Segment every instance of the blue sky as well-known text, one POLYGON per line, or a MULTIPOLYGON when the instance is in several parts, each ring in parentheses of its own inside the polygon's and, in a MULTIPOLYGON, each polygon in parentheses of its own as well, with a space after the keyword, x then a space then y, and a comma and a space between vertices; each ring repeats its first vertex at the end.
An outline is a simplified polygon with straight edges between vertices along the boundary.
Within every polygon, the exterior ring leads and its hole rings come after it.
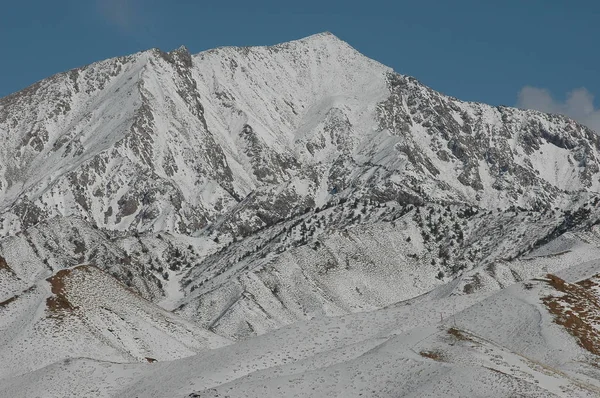
POLYGON ((212 1, 190 0, 24 0, 5 2, 0 13, 0 36, 2 40, 2 57, 0 61, 0 96, 7 95, 49 75, 99 60, 155 47, 168 50, 184 45, 194 52, 225 45, 266 45, 294 39, 323 31, 331 31, 366 55, 394 68, 398 72, 414 76, 434 89, 465 100, 481 101, 493 104, 515 105, 568 114, 600 130, 600 113, 592 96, 600 91, 600 53, 595 45, 600 35, 600 2, 589 0, 502 0, 429 0, 409 1, 371 0, 367 1, 311 0, 292 2, 281 0, 212 1))

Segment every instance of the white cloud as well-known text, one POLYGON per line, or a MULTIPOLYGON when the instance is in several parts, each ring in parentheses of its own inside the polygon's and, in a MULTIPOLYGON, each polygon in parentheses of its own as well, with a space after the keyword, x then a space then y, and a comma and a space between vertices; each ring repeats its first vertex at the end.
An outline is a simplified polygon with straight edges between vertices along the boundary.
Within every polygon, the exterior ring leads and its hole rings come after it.
POLYGON ((563 114, 589 127, 600 134, 600 108, 595 108, 594 103, 594 95, 585 88, 578 88, 568 93, 565 101, 555 100, 549 90, 526 86, 519 92, 517 106, 521 108, 538 110, 543 112, 563 114))

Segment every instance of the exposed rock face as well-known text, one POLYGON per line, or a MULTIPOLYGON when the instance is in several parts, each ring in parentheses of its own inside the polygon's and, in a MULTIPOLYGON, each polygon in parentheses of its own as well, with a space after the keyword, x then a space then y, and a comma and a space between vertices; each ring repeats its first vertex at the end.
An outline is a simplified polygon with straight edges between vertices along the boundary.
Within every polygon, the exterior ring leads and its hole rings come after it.
POLYGON ((11 241, 31 254, 31 267, 20 264, 16 255, 7 263, 19 273, 28 268, 24 282, 87 261, 115 276, 147 299, 167 302, 181 314, 228 337, 239 338, 318 314, 335 314, 378 308, 422 293, 464 270, 510 260, 567 231, 594 224, 600 179, 600 140, 592 131, 564 117, 523 110, 464 102, 441 94, 362 55, 331 34, 323 34, 271 47, 213 49, 193 56, 184 47, 168 53, 155 50, 101 62, 52 77, 0 100, 0 221, 1 256, 11 241))
MULTIPOLYGON (((327 191, 334 185, 347 196, 416 194, 426 200, 461 201, 488 208, 506 207, 512 204, 552 206, 565 198, 565 192, 598 189, 598 138, 591 131, 567 119, 534 112, 462 102, 440 94, 361 55, 334 36, 325 34, 282 45, 262 48, 223 48, 191 56, 184 47, 169 53, 154 50, 102 62, 52 77, 0 101, 0 135, 6 144, 0 152, 3 231, 6 235, 55 216, 78 216, 109 230, 193 232, 230 213, 250 193, 291 189, 282 210, 289 212, 311 203, 325 204, 327 191), (365 177, 371 189, 364 189, 365 177)), ((257 228, 267 223, 254 222, 248 228, 257 228)), ((279 219, 281 210, 267 216, 279 219)))

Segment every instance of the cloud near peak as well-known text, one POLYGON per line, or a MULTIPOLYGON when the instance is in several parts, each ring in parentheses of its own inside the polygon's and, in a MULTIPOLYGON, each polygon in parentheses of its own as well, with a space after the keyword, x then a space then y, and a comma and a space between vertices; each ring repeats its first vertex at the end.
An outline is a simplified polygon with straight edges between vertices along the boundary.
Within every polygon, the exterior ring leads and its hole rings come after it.
POLYGON ((549 90, 530 86, 526 86, 519 91, 517 105, 519 108, 532 109, 548 113, 563 114, 587 126, 599 134, 600 134, 600 108, 595 108, 594 101, 594 95, 585 88, 578 88, 568 93, 565 101, 561 101, 554 98, 549 90))

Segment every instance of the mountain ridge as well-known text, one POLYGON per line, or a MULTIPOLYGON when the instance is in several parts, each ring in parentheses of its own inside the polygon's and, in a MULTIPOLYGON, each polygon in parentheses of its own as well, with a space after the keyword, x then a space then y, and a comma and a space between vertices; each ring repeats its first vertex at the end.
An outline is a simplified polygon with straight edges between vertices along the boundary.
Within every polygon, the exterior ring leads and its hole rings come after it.
MULTIPOLYGON (((553 272, 573 272, 570 263, 581 264, 600 258, 600 138, 589 129, 563 116, 462 101, 442 94, 363 55, 329 32, 273 46, 220 48, 192 54, 184 47, 168 52, 155 49, 103 61, 53 76, 0 101, 0 137, 6 144, 0 151, 0 259, 0 318, 13 326, 14 338, 3 345, 16 352, 25 348, 17 342, 39 328, 33 306, 13 314, 29 290, 86 263, 100 270, 79 273, 122 292, 120 282, 148 302, 150 317, 185 326, 174 331, 153 320, 150 330, 168 335, 170 347, 157 346, 155 335, 137 335, 147 316, 128 312, 127 303, 136 309, 141 301, 120 293, 125 307, 95 306, 85 300, 85 294, 71 294, 81 302, 81 317, 65 317, 79 336, 93 335, 95 355, 85 355, 84 349, 73 356, 99 358, 108 337, 110 350, 128 353, 124 357, 100 356, 110 362, 176 359, 195 352, 189 333, 222 343, 262 344, 261 335, 284 336, 287 330, 342 319, 360 323, 363 317, 382 317, 391 308, 417 302, 429 309, 442 298, 465 305, 522 293, 505 293, 501 290, 553 272), (103 330, 105 312, 122 314, 125 325, 113 334, 103 330), (91 330, 76 326, 89 315, 91 330)), ((375 351, 412 339, 421 326, 433 334, 439 315, 431 309, 427 325, 413 323, 402 337, 369 340, 375 351)), ((419 352, 405 352, 399 363, 436 361, 436 343, 460 363, 463 354, 448 348, 444 337, 419 352)), ((525 367, 519 347, 509 349, 506 342, 476 341, 525 367)), ((67 361, 26 369, 31 375, 70 369, 67 361)), ((109 293, 83 277, 81 284, 99 304, 109 293)), ((198 382, 195 392, 235 380, 225 377, 215 384, 198 382)), ((0 380, 26 380, 29 373, 4 375, 0 368, 0 380)), ((136 374, 146 373, 146 368, 122 365, 136 374)), ((64 304, 58 290, 52 305, 64 304)), ((468 318, 462 330, 467 333, 474 320, 468 318)), ((45 336, 60 347, 60 336, 45 336)), ((437 365, 426 362, 424 367, 437 373, 437 365)), ((144 391, 144 385, 134 384, 129 391, 144 391)), ((362 352, 358 358, 371 358, 372 353, 362 352)), ((180 363, 193 363, 204 354, 180 363)), ((469 349, 470 356, 486 355, 469 349)), ((40 304, 49 297, 39 294, 40 304)))

